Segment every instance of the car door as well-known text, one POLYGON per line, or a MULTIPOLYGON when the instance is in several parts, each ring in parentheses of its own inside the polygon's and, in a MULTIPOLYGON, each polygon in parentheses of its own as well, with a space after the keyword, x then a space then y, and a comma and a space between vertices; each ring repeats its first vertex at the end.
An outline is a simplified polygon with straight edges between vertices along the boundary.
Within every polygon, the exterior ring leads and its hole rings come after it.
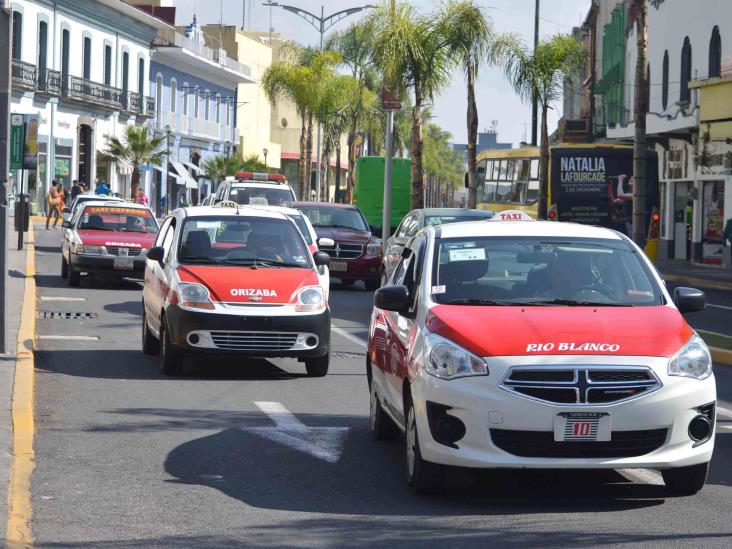
POLYGON ((408 230, 414 223, 415 213, 411 211, 404 219, 393 236, 388 239, 386 249, 385 260, 387 271, 386 273, 389 277, 401 260, 401 254, 404 247, 408 240, 407 234, 408 230))
MULTIPOLYGON (((158 334, 160 329, 160 314, 163 308, 169 285, 165 271, 170 256, 166 250, 163 263, 153 260, 147 260, 146 264, 143 296, 145 311, 148 321, 148 325, 154 333, 158 334)), ((160 246, 167 250, 172 246, 176 227, 176 218, 171 216, 164 221, 156 239, 155 246, 160 246)))

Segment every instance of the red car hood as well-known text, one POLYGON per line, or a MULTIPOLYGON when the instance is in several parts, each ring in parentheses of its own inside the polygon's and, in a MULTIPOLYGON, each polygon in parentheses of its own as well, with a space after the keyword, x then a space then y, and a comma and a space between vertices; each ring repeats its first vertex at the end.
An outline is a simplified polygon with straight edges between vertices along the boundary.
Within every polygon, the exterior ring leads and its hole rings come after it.
POLYGON ((330 238, 337 241, 345 241, 365 244, 371 239, 371 233, 368 231, 361 231, 352 229, 332 227, 314 227, 318 238, 330 238))
POLYGON ((202 284, 208 288, 213 300, 221 302, 286 304, 291 302, 295 299, 297 290, 305 286, 318 285, 318 276, 312 269, 286 268, 267 268, 204 266, 178 266, 177 272, 181 281, 202 284))
POLYGON ((101 246, 112 246, 138 248, 152 248, 158 233, 125 232, 83 229, 76 232, 84 245, 101 246))
POLYGON ((429 331, 450 339, 479 356, 516 356, 577 354, 646 356, 669 357, 676 353, 689 339, 694 332, 676 309, 662 306, 625 308, 561 307, 498 307, 437 305, 429 312, 426 324, 429 331))

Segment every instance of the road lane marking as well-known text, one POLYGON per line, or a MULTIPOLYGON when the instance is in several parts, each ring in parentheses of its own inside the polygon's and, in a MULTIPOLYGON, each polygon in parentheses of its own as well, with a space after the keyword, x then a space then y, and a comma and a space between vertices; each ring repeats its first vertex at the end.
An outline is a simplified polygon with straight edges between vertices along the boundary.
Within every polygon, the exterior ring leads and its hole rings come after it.
POLYGON ((68 335, 38 335, 36 339, 45 340, 64 340, 87 341, 95 341, 101 339, 97 336, 68 335))
POLYGON ((358 345, 362 347, 367 348, 367 342, 364 340, 353 335, 341 328, 335 325, 331 325, 331 330, 341 336, 358 345))
POLYGON ((732 310, 732 306, 726 306, 708 303, 707 302, 707 306, 717 308, 728 310, 732 310))
POLYGON ((12 436, 12 460, 10 477, 8 487, 8 514, 6 526, 6 547, 31 547, 33 542, 31 524, 32 518, 31 479, 34 468, 34 398, 35 370, 33 349, 34 345, 36 305, 35 260, 35 247, 34 228, 31 223, 28 233, 28 243, 26 255, 26 274, 20 323, 17 341, 17 347, 11 410, 13 431, 12 436))
POLYGON ((721 425, 717 424, 717 428, 718 430, 721 429, 723 430, 732 431, 732 425, 721 425))
POLYGON ((40 301, 54 301, 69 302, 84 301, 87 299, 83 297, 74 297, 52 296, 42 296, 40 301))
POLYGON ((719 414, 732 418, 732 409, 729 409, 725 407, 717 405, 717 410, 718 414, 719 414))
POLYGON ((632 482, 641 484, 660 485, 664 484, 661 474, 656 471, 648 469, 621 469, 617 471, 627 479, 632 482))
POLYGON ((350 427, 310 427, 301 422, 295 415, 290 412, 279 402, 268 402, 258 401, 254 404, 275 423, 275 427, 255 427, 241 428, 246 432, 251 432, 269 440, 283 445, 330 463, 337 463, 340 459, 346 439, 350 430, 350 427))

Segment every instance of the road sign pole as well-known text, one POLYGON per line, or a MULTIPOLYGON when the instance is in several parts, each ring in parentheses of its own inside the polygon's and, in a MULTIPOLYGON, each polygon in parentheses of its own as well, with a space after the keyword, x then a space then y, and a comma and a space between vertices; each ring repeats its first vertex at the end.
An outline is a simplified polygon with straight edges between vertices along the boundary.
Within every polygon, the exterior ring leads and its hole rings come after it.
POLYGON ((382 234, 382 239, 384 243, 390 237, 392 189, 392 167, 393 145, 393 128, 394 110, 386 110, 386 130, 384 180, 383 215, 382 234))
POLYGON ((6 320, 7 311, 6 299, 7 265, 6 261, 7 247, 7 232, 8 210, 7 198, 9 147, 9 124, 11 81, 11 52, 12 20, 8 0, 3 0, 0 6, 0 354, 7 353, 6 320))

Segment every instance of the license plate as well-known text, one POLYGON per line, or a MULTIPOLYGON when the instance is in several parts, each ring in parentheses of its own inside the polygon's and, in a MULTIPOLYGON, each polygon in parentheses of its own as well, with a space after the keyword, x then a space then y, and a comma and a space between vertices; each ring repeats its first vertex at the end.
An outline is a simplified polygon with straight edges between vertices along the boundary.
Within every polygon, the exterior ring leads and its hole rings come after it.
POLYGON ((611 420, 610 415, 606 413, 588 412, 566 412, 555 415, 554 428, 554 440, 558 442, 563 441, 611 441, 611 420))
POLYGON ((335 272, 346 272, 347 270, 347 262, 339 261, 331 261, 329 265, 329 267, 330 271, 335 272))
POLYGON ((114 263, 113 268, 119 270, 133 270, 134 266, 134 257, 114 257, 114 263))

